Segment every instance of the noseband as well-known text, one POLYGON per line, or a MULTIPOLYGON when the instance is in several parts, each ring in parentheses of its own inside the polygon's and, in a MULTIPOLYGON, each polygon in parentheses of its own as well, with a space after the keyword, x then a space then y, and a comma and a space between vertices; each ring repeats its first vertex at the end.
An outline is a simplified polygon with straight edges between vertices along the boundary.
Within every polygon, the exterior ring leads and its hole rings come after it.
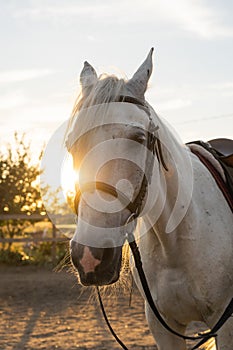
POLYGON ((107 183, 99 181, 88 182, 82 185, 77 191, 75 195, 74 203, 75 213, 78 214, 78 210, 79 204, 83 192, 89 192, 99 190, 111 195, 116 198, 133 214, 135 218, 140 214, 143 208, 143 202, 147 192, 148 183, 150 183, 153 169, 154 155, 156 154, 158 160, 166 171, 168 170, 163 157, 161 143, 158 136, 158 131, 159 127, 155 125, 151 117, 150 109, 147 104, 143 101, 130 96, 125 96, 121 95, 116 98, 115 102, 123 102, 135 104, 146 112, 149 118, 149 124, 147 142, 147 148, 149 151, 147 157, 146 163, 146 167, 141 184, 140 189, 137 195, 133 201, 129 200, 129 199, 123 192, 119 190, 115 187, 107 183))

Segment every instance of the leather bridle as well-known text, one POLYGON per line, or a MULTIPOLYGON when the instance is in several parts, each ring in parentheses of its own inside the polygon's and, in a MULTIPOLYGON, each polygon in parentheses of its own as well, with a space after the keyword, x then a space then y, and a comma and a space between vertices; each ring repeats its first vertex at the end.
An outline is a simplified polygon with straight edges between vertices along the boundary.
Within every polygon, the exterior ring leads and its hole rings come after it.
POLYGON ((117 189, 113 186, 107 183, 99 181, 88 182, 81 185, 76 192, 74 202, 75 213, 77 214, 78 212, 79 203, 83 193, 98 190, 102 191, 115 197, 123 204, 127 206, 125 207, 133 214, 135 218, 139 216, 143 208, 144 201, 147 191, 148 183, 150 183, 153 169, 154 159, 155 154, 158 160, 166 171, 168 170, 163 156, 162 150, 161 143, 158 136, 158 131, 159 127, 155 126, 154 122, 151 117, 150 109, 143 101, 130 96, 125 96, 121 95, 116 98, 115 102, 123 102, 135 104, 146 112, 149 118, 149 123, 147 139, 147 147, 148 151, 147 158, 145 163, 146 167, 138 193, 133 201, 129 200, 123 192, 117 189))

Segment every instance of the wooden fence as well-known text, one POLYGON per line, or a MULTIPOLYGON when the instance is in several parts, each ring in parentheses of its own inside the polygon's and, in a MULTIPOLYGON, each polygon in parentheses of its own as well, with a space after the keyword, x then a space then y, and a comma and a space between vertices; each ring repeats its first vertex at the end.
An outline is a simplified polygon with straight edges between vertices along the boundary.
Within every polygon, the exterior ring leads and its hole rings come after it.
POLYGON ((17 220, 22 220, 42 222, 46 220, 47 220, 51 223, 52 227, 52 237, 36 237, 4 238, 0 237, 0 243, 31 243, 48 242, 52 242, 51 253, 52 261, 55 262, 56 260, 56 247, 57 243, 66 242, 70 240, 66 237, 62 236, 58 236, 58 231, 55 225, 52 223, 47 215, 31 214, 33 215, 19 214, 20 215, 14 214, 3 214, 5 215, 0 215, 0 221, 17 220))

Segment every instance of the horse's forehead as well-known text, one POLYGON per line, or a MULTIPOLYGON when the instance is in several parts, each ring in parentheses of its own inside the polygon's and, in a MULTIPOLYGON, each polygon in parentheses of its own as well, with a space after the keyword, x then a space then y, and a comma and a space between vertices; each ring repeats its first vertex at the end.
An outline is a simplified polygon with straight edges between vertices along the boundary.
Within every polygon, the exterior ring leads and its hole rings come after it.
POLYGON ((148 128, 149 120, 148 116, 145 111, 139 108, 135 105, 129 103, 125 103, 112 102, 112 103, 93 106, 81 111, 78 115, 72 129, 67 138, 66 145, 69 150, 81 136, 94 129, 101 127, 103 127, 103 131, 105 125, 114 124, 125 125, 129 125, 141 127, 146 129, 148 128))

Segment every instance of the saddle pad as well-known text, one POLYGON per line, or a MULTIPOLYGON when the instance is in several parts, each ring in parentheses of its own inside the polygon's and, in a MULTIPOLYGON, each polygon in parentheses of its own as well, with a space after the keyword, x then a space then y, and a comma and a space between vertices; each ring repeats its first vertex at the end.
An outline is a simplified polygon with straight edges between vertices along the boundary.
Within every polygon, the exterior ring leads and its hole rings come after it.
POLYGON ((226 178, 224 172, 224 171, 218 160, 214 157, 212 153, 211 153, 202 146, 198 144, 194 143, 189 143, 188 145, 192 152, 192 153, 196 154, 197 153, 199 154, 209 161, 213 167, 214 168, 218 171, 224 181, 226 182, 226 178))
POLYGON ((233 168, 228 166, 223 162, 218 154, 209 144, 202 141, 195 141, 186 144, 190 149, 192 153, 194 153, 207 168, 211 173, 222 192, 233 213, 233 168))

